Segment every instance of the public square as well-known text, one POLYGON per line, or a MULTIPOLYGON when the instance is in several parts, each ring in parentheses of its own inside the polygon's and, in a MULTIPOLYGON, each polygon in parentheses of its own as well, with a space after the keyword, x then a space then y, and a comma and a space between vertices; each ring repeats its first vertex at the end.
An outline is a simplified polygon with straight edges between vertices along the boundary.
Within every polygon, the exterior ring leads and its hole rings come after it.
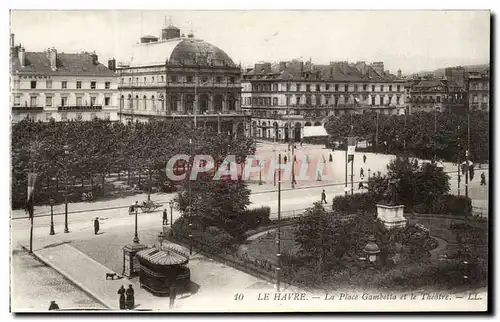
MULTIPOLYGON (((105 272, 110 271, 121 273, 123 266, 123 252, 122 247, 133 240, 134 216, 129 216, 128 207, 135 202, 147 199, 147 194, 139 194, 121 199, 70 204, 68 217, 70 234, 63 233, 64 227, 63 205, 54 206, 55 236, 49 236, 50 220, 50 208, 42 206, 35 208, 34 229, 34 253, 57 266, 61 266, 63 271, 73 268, 68 274, 84 286, 88 293, 100 295, 106 305, 113 303, 115 290, 122 281, 102 281, 105 272), (93 221, 95 217, 100 217, 101 232, 96 236, 93 232, 93 221), (107 284, 110 289, 92 289, 94 284, 98 285, 103 283, 107 284), (75 251, 81 255, 72 262, 70 258, 75 251), (88 275, 94 269, 97 276, 88 275), (83 270, 81 265, 89 265, 83 270)), ((177 309, 185 308, 183 303, 188 303, 197 299, 202 303, 215 289, 224 294, 232 294, 239 289, 259 290, 263 291, 273 289, 273 284, 259 279, 221 263, 216 262, 199 254, 191 256, 189 265, 197 292, 191 296, 179 299, 177 309)), ((298 182, 295 188, 291 188, 291 182, 282 183, 281 202, 281 217, 297 216, 321 198, 321 190, 325 190, 330 201, 335 195, 344 195, 344 166, 343 162, 344 151, 332 152, 318 145, 304 145, 301 151, 317 157, 331 152, 336 162, 326 162, 327 166, 331 166, 333 180, 310 180, 306 182, 298 182)), ((175 194, 155 193, 151 199, 164 205, 153 213, 140 213, 138 217, 138 230, 141 243, 148 245, 156 244, 158 234, 162 231, 161 214, 163 209, 167 209, 169 223, 171 214, 168 204, 175 194)), ((260 185, 256 182, 251 183, 251 208, 266 206, 271 207, 271 219, 277 219, 277 188, 271 180, 260 185)), ((29 240, 29 222, 23 210, 13 210, 12 215, 12 244, 17 253, 22 246, 27 247, 29 240)), ((385 173, 386 165, 395 156, 369 153, 357 153, 355 159, 355 174, 360 167, 385 173), (362 154, 367 156, 366 164, 362 162, 362 154)), ((103 307, 102 303, 90 300, 84 294, 78 295, 73 291, 74 297, 81 299, 70 302, 66 290, 52 292, 52 298, 62 305, 74 308, 84 305, 95 307, 103 307)), ((469 193, 477 210, 485 216, 487 212, 488 188, 480 185, 476 178, 471 184, 469 193)), ((136 296, 138 304, 147 298, 147 309, 166 309, 161 300, 152 300, 145 291, 136 296)), ((20 311, 40 307, 49 303, 41 303, 48 297, 37 297, 36 305, 28 301, 25 305, 15 302, 20 311)), ((258 145, 258 153, 272 155, 275 144, 264 142, 258 145)), ((451 172, 450 181, 452 193, 456 193, 456 173, 451 172)), ((18 282, 14 286, 26 283, 21 272, 14 275, 18 282)), ((16 255, 16 262, 25 263, 29 257, 16 255)), ((174 221, 180 216, 179 212, 173 208, 172 217, 174 221)), ((33 287, 43 289, 44 285, 31 280, 33 287)), ((453 164, 443 163, 446 170, 453 171, 453 164)), ((277 147, 286 150, 286 144, 278 144, 277 147)), ((18 270, 22 265, 16 265, 13 270, 18 270)), ((359 192, 355 183, 355 192, 359 192)), ((354 179, 356 183, 359 172, 354 179)), ((145 308, 146 304, 140 304, 145 308)))

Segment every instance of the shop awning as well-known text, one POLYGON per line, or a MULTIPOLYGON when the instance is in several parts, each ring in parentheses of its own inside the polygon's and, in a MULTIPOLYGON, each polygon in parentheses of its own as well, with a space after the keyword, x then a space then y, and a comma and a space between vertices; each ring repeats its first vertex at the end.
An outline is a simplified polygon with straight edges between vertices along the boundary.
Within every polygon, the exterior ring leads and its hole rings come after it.
POLYGON ((328 136, 328 134, 323 126, 304 126, 303 138, 304 137, 323 137, 328 136))

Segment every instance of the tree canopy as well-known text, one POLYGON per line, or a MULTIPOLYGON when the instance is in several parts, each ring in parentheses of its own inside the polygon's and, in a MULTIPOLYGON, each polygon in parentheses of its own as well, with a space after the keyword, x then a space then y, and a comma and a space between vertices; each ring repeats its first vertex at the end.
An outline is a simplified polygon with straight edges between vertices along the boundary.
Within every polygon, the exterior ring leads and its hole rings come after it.
MULTIPOLYGON (((372 149, 388 153, 399 154, 403 152, 406 144, 406 152, 418 158, 431 159, 435 153, 438 158, 451 162, 456 162, 459 156, 464 161, 468 141, 467 130, 467 115, 459 113, 434 113, 420 112, 407 115, 387 115, 375 112, 370 112, 362 114, 331 116, 325 125, 331 141, 344 142, 346 137, 351 135, 356 136, 361 140, 366 140, 372 145, 372 149), (351 122, 354 127, 351 132, 351 122)), ((489 159, 489 113, 480 111, 472 111, 470 115, 470 160, 477 162, 483 162, 489 159)))

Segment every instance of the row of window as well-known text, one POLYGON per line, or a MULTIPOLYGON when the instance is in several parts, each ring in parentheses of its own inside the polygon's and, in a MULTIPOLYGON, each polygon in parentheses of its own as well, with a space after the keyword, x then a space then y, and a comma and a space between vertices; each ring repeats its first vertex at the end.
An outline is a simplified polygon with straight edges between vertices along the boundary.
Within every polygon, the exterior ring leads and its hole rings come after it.
MULTIPOLYGON (((75 83, 76 87, 73 87, 77 89, 98 89, 98 82, 94 81, 89 82, 90 84, 88 88, 84 88, 82 84, 88 84, 81 81, 76 81, 75 83)), ((33 89, 41 88, 39 83, 43 83, 42 82, 34 81, 30 81, 30 88, 33 89)), ((61 86, 60 88, 62 89, 74 88, 72 87, 73 86, 68 86, 68 81, 64 80, 60 82, 61 86)), ((53 81, 51 80, 46 80, 45 83, 45 89, 52 89, 53 87, 53 81)), ((18 80, 14 80, 14 89, 19 89, 20 87, 20 81, 18 80)), ((104 89, 110 89, 111 87, 111 83, 110 81, 106 81, 105 83, 104 81, 104 89)))
MULTIPOLYGON (((479 103, 479 99, 477 95, 473 95, 472 98, 473 103, 479 103)), ((482 96, 482 103, 488 103, 488 96, 482 96)))
MULTIPOLYGON (((270 106, 271 101, 271 97, 252 97, 254 98, 247 97, 245 100, 246 105, 257 105, 270 106)), ((329 105, 330 104, 334 105, 339 103, 340 98, 332 97, 325 97, 325 104, 329 105)), ((362 95, 363 100, 367 100, 370 98, 372 105, 375 105, 376 97, 374 96, 362 95)), ((295 105, 301 105, 303 101, 301 96, 297 96, 295 99, 295 105)), ((312 105, 312 100, 311 96, 306 96, 305 105, 312 105)), ((321 97, 316 97, 315 101, 315 105, 321 105, 321 97)), ((278 98, 272 98, 272 105, 278 105, 278 98)), ((286 96, 286 106, 290 106, 290 97, 286 96)), ((396 96, 396 104, 400 104, 400 96, 396 96)), ((381 97, 382 103, 387 101, 385 97, 381 97)), ((393 97, 391 96, 388 101, 391 102, 393 97)))
MULTIPOLYGON (((83 106, 87 105, 94 106, 98 105, 97 102, 97 97, 93 96, 90 97, 90 102, 86 101, 84 102, 82 96, 76 96, 76 106, 83 106)), ((38 107, 39 100, 39 96, 31 96, 29 102, 31 107, 38 107)), ((53 96, 45 96, 45 107, 53 107, 53 96)), ((68 97, 61 97, 59 106, 68 106, 68 97)), ((14 106, 21 106, 21 96, 14 96, 14 106)), ((104 97, 104 106, 111 106, 111 97, 104 97)), ((28 102, 26 100, 24 105, 28 106, 28 102)))
MULTIPOLYGON (((125 98, 122 96, 120 99, 120 108, 125 108, 126 106, 130 108, 140 108, 147 109, 149 104, 154 110, 156 107, 156 102, 154 94, 149 100, 145 94, 142 99, 142 107, 140 101, 139 96, 136 95, 135 99, 132 100, 130 94, 127 100, 127 106, 125 103, 125 98)), ((170 108, 175 110, 180 105, 181 101, 177 95, 170 95, 167 103, 170 105, 170 108)), ((227 101, 227 107, 230 111, 236 109, 236 105, 237 99, 230 95, 227 101)), ((216 96, 213 102, 214 109, 222 109, 224 101, 221 96, 216 96)), ((208 96, 202 96, 199 100, 199 104, 200 108, 204 108, 208 109, 209 103, 208 96)), ((184 105, 189 106, 194 106, 194 95, 186 95, 186 97, 184 100, 184 105)), ((164 106, 164 98, 162 94, 158 100, 161 106, 162 110, 164 106)))
MULTIPOLYGON (((128 78, 128 84, 131 85, 165 83, 165 77, 161 76, 156 78, 152 76, 149 82, 148 77, 135 77, 135 79, 131 77, 128 78)), ((179 82, 194 83, 195 81, 195 77, 190 75, 185 76, 185 82, 183 77, 175 75, 171 75, 169 79, 170 82, 175 83, 179 82)), ((225 81, 223 76, 217 76, 213 78, 204 75, 199 78, 200 83, 209 83, 212 79, 216 83, 221 84, 225 81)), ((229 77, 225 80, 231 84, 236 84, 236 77, 229 77)), ((121 84, 125 84, 125 78, 121 77, 121 84)))
MULTIPOLYGON (((341 87, 338 83, 332 86, 329 84, 325 84, 324 91, 329 91, 331 87, 335 91, 339 91, 340 88, 343 88, 343 92, 349 92, 351 88, 352 88, 354 92, 363 91, 368 91, 368 84, 359 85, 355 84, 352 87, 347 84, 346 84, 341 87)), ((279 91, 278 84, 270 84, 252 84, 252 92, 270 92, 271 90, 276 92, 279 91)), ((307 84, 295 83, 295 91, 300 91, 303 89, 307 92, 311 92, 311 84, 307 84)), ((389 92, 393 92, 393 85, 387 85, 387 88, 383 85, 379 85, 379 91, 383 93, 386 88, 389 92)), ((321 84, 317 84, 313 87, 317 92, 322 91, 322 87, 321 84)), ((286 91, 292 91, 290 84, 286 84, 286 91)), ((395 87, 397 92, 401 91, 401 85, 396 85, 395 87)), ((374 92, 376 91, 376 85, 371 85, 371 91, 374 92)))
POLYGON ((484 83, 471 83, 470 85, 470 89, 473 90, 480 90, 484 89, 487 90, 488 88, 488 84, 486 83, 482 84, 484 83))

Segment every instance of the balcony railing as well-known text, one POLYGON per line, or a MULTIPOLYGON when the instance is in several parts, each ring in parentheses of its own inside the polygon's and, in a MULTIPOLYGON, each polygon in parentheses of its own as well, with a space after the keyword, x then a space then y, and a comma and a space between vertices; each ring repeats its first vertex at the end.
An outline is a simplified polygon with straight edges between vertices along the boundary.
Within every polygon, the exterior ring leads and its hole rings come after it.
POLYGON ((101 105, 98 105, 94 106, 58 106, 58 111, 81 111, 98 110, 102 110, 102 106, 101 105))
POLYGON ((199 88, 240 88, 243 86, 239 83, 210 83, 212 82, 204 83, 186 82, 162 82, 148 83, 141 82, 137 83, 120 83, 118 88, 166 88, 164 87, 173 88, 193 88, 196 86, 199 88))
POLYGON ((13 106, 12 109, 14 111, 42 111, 43 109, 43 107, 41 106, 13 106))

